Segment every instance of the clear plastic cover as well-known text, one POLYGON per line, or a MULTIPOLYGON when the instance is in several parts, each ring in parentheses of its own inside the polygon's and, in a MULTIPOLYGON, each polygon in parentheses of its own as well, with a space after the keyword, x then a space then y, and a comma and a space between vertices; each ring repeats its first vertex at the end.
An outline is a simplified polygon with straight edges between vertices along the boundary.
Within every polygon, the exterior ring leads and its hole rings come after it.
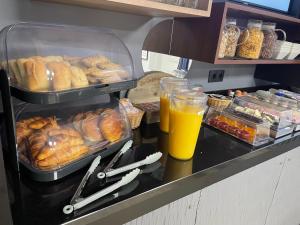
POLYGON ((96 29, 71 26, 50 25, 40 24, 21 23, 7 27, 2 30, 0 38, 2 45, 1 65, 7 70, 10 78, 11 85, 23 90, 34 92, 55 92, 88 87, 100 84, 106 84, 117 83, 133 79, 133 65, 131 56, 128 50, 122 41, 115 35, 109 31, 96 29))
POLYGON ((106 102, 101 100, 101 104, 97 103, 97 99, 92 99, 88 101, 75 102, 68 105, 49 105, 41 107, 40 105, 19 105, 16 110, 16 121, 17 146, 19 153, 19 157, 22 162, 32 166, 36 169, 50 171, 55 170, 73 162, 77 161, 89 155, 93 154, 111 146, 131 136, 131 129, 124 108, 116 101, 106 100, 106 102))
POLYGON ((247 114, 251 116, 255 117, 269 123, 271 125, 271 129, 274 130, 279 130, 279 129, 287 127, 292 126, 292 122, 293 118, 292 110, 271 104, 271 103, 264 102, 249 96, 244 96, 240 97, 236 97, 233 102, 237 105, 234 108, 235 111, 240 113, 247 114))
POLYGON ((292 120, 294 124, 300 124, 300 109, 296 100, 285 98, 287 97, 278 96, 267 91, 264 91, 260 90, 256 92, 254 96, 263 101, 268 102, 274 105, 276 105, 292 110, 292 120))
POLYGON ((236 114, 231 109, 226 109, 223 111, 211 107, 207 113, 205 122, 209 125, 237 138, 254 146, 258 146, 267 143, 272 140, 270 137, 270 127, 267 123, 253 119, 247 118, 240 115, 236 114))

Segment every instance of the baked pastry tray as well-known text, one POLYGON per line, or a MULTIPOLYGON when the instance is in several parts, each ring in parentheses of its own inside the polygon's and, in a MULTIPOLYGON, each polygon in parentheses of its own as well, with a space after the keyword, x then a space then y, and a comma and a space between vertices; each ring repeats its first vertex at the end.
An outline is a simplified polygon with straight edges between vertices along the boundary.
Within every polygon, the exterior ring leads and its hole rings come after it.
POLYGON ((111 155, 118 151, 127 141, 131 139, 131 137, 128 137, 124 139, 112 145, 111 145, 104 149, 91 155, 89 155, 77 161, 72 162, 72 163, 60 168, 55 170, 56 171, 46 171, 40 170, 21 160, 19 161, 21 166, 21 171, 27 175, 32 179, 36 181, 45 182, 55 181, 75 172, 85 167, 91 163, 95 157, 99 156, 99 154, 102 158, 102 159, 111 155))
POLYGON ((32 92, 28 90, 17 87, 12 86, 10 87, 12 96, 13 96, 23 101, 34 104, 53 104, 71 101, 77 100, 89 97, 117 92, 130 89, 135 88, 137 81, 135 80, 129 80, 110 84, 98 84, 91 86, 83 88, 73 89, 62 91, 37 92, 32 92))
MULTIPOLYGON (((113 154, 119 150, 126 142, 132 138, 132 134, 128 120, 124 111, 116 98, 108 95, 101 95, 79 101, 52 105, 32 105, 28 103, 15 106, 16 119, 17 141, 18 139, 18 133, 23 134, 24 129, 22 133, 18 132, 18 123, 23 123, 20 121, 26 120, 40 116, 45 122, 49 116, 59 124, 58 128, 52 129, 60 131, 70 128, 75 132, 80 133, 82 142, 78 143, 89 147, 90 151, 86 154, 71 161, 66 164, 62 162, 55 165, 49 165, 44 168, 36 164, 36 161, 32 161, 29 151, 30 147, 28 142, 25 153, 21 150, 21 142, 18 146, 19 156, 19 161, 21 172, 27 175, 32 179, 37 181, 44 182, 55 181, 75 172, 88 165, 95 157, 99 155, 104 158, 113 154), (99 136, 90 130, 91 129, 95 129, 89 125, 91 124, 98 123, 101 118, 103 122, 103 116, 107 117, 106 121, 111 121, 115 118, 107 115, 117 115, 113 112, 118 112, 119 118, 123 120, 124 125, 122 135, 116 139, 112 140, 103 139, 98 141, 90 140, 99 136), (100 109, 102 113, 98 114, 93 114, 100 109), (79 119, 78 115, 87 116, 79 119), (81 125, 75 128, 75 123, 81 125), (88 130, 85 128, 89 127, 91 128, 88 130), (109 112, 112 114, 107 114, 109 112)), ((54 143, 55 142, 58 146, 58 140, 55 140, 47 136, 47 141, 54 143)), ((66 142, 70 141, 69 137, 63 134, 62 136, 66 142)), ((113 125, 110 122, 106 127, 111 130, 113 125)), ((40 128, 34 132, 39 133, 40 128)), ((65 148, 70 148, 73 146, 65 146, 65 148)), ((56 154, 60 155, 59 150, 58 149, 56 154)), ((58 156, 63 158, 65 156, 58 156)))

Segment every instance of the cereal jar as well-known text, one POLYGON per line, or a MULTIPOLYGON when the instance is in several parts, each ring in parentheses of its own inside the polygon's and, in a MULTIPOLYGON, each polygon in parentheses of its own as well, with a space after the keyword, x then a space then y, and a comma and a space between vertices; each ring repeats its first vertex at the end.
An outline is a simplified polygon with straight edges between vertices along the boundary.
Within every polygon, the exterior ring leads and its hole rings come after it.
POLYGON ((241 43, 237 51, 237 56, 244 58, 251 59, 259 59, 261 51, 264 38, 264 35, 261 29, 262 29, 262 23, 264 23, 260 20, 249 20, 248 22, 247 29, 242 33, 239 41, 241 43))

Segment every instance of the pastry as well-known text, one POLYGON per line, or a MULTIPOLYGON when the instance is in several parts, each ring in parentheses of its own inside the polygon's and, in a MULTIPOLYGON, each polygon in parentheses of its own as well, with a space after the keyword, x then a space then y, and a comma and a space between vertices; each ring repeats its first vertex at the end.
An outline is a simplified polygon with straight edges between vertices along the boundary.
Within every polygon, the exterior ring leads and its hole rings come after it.
POLYGON ((86 75, 81 68, 73 66, 71 66, 71 70, 72 74, 71 81, 72 87, 77 87, 77 88, 81 87, 85 87, 88 86, 89 82, 88 84, 88 80, 86 76, 86 75))
POLYGON ((36 164, 39 168, 45 169, 49 169, 64 165, 79 158, 83 155, 87 153, 89 150, 87 146, 83 145, 77 145, 79 146, 74 146, 63 149, 62 149, 49 157, 45 159, 37 161, 36 164))
POLYGON ((26 88, 27 86, 27 76, 25 68, 25 65, 24 65, 26 61, 27 61, 29 60, 25 58, 21 58, 16 60, 17 65, 21 78, 22 82, 23 80, 23 84, 26 88))
POLYGON ((114 142, 118 140, 122 137, 123 133, 124 123, 120 116, 118 112, 112 109, 107 109, 101 114, 100 119, 99 126, 104 138, 111 142, 114 142))
POLYGON ((17 122, 16 124, 16 128, 17 144, 20 145, 24 139, 28 138, 33 132, 37 131, 41 131, 49 129, 57 128, 59 127, 58 125, 55 117, 44 118, 40 117, 33 117, 31 118, 22 120, 17 122))
POLYGON ((33 121, 42 119, 42 117, 33 117, 33 118, 21 120, 16 123, 16 128, 17 144, 20 145, 22 141, 30 135, 32 134, 33 130, 34 129, 31 129, 27 126, 33 121))
POLYGON ((22 77, 19 71, 18 66, 16 60, 9 60, 8 62, 10 74, 11 73, 13 74, 18 85, 22 85, 22 77))
POLYGON ((87 74, 85 75, 96 77, 94 78, 99 78, 104 76, 104 70, 100 69, 96 67, 91 67, 86 69, 83 71, 87 74))
POLYGON ((62 62, 51 62, 46 64, 48 68, 50 72, 51 70, 51 76, 53 80, 53 89, 56 91, 64 90, 72 88, 71 87, 71 80, 72 74, 71 70, 69 66, 62 62))
POLYGON ((53 62, 63 62, 64 61, 62 56, 45 56, 47 57, 43 57, 43 59, 46 63, 53 62))
POLYGON ((98 142, 103 140, 103 137, 98 126, 99 120, 99 115, 95 113, 89 112, 91 113, 86 114, 85 118, 82 120, 81 127, 82 133, 87 140, 93 142, 98 142))
POLYGON ((78 131, 81 132, 81 125, 82 121, 85 117, 85 114, 83 113, 79 113, 73 117, 72 120, 73 127, 78 131))
POLYGON ((57 154, 57 151, 71 147, 81 145, 85 144, 84 143, 83 139, 80 137, 73 137, 66 135, 62 134, 54 136, 50 137, 49 136, 46 142, 46 145, 42 148, 40 150, 35 159, 37 160, 41 160, 45 159, 54 154, 57 154))
POLYGON ((49 80, 45 63, 42 60, 38 59, 30 59, 24 62, 25 71, 27 76, 26 78, 28 87, 29 90, 34 91, 47 91, 49 88, 49 80))
POLYGON ((104 76, 100 78, 99 77, 100 82, 105 84, 114 83, 121 82, 122 80, 116 71, 105 71, 104 76))
POLYGON ((110 61, 107 57, 103 56, 99 56, 95 55, 97 56, 92 56, 86 57, 81 60, 82 64, 86 66, 87 67, 94 67, 101 66, 101 64, 105 64, 110 63, 110 61))
POLYGON ((119 77, 125 80, 128 79, 128 74, 121 66, 121 65, 113 63, 108 63, 106 64, 102 64, 101 66, 97 66, 101 69, 109 71, 113 71, 117 73, 119 77))

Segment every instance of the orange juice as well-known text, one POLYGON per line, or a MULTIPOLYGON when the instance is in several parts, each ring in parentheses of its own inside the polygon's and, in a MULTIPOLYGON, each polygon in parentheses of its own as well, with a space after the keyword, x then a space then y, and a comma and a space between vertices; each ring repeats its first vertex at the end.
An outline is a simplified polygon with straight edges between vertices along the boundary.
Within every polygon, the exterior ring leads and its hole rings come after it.
POLYGON ((200 112, 183 107, 183 109, 170 109, 170 121, 169 144, 169 154, 173 157, 178 159, 187 160, 193 157, 198 137, 203 117, 203 112, 200 112))
POLYGON ((161 131, 168 133, 169 131, 169 98, 164 96, 165 97, 160 97, 160 127, 161 131))
POLYGON ((174 90, 178 88, 181 89, 187 87, 187 81, 186 79, 182 79, 171 77, 165 77, 160 80, 160 129, 164 132, 168 133, 169 131, 169 102, 170 96, 174 90))
POLYGON ((196 91, 188 90, 182 90, 174 93, 170 99, 169 126, 169 154, 176 159, 185 160, 191 159, 193 157, 204 114, 206 108, 207 96, 204 94, 196 91))

